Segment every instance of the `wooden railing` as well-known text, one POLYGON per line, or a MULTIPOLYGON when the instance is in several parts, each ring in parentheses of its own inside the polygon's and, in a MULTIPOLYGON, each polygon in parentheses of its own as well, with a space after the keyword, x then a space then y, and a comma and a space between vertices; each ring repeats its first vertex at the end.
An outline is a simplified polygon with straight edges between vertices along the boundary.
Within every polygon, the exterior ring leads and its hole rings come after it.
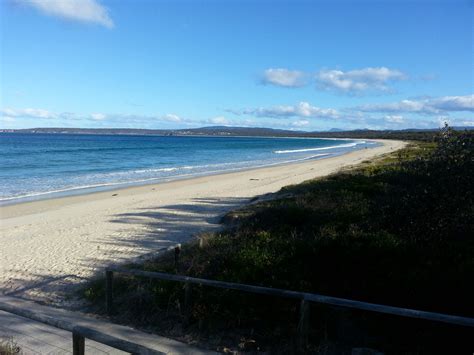
POLYGON ((38 314, 32 311, 15 306, 6 303, 0 302, 0 310, 30 319, 60 329, 68 331, 72 333, 72 341, 73 355, 85 355, 85 340, 86 338, 111 347, 120 350, 133 354, 148 354, 150 355, 167 354, 162 352, 110 335, 104 333, 88 327, 73 324, 72 322, 56 319, 53 317, 46 315, 38 314))
POLYGON ((264 295, 296 299, 300 300, 299 319, 297 332, 298 336, 297 343, 299 347, 304 347, 309 328, 309 313, 310 309, 309 304, 311 302, 327 305, 387 314, 396 316, 420 319, 437 322, 441 322, 459 326, 474 327, 474 318, 464 317, 410 309, 396 307, 352 300, 316 294, 243 284, 189 277, 180 275, 157 272, 151 272, 134 269, 128 269, 116 267, 111 267, 106 269, 106 310, 110 315, 113 311, 113 272, 118 273, 162 280, 181 282, 185 284, 184 304, 185 309, 189 309, 191 294, 191 285, 193 284, 260 294, 264 295))
MULTIPOLYGON (((309 327, 309 306, 310 302, 380 313, 444 323, 467 327, 474 327, 474 318, 464 317, 416 310, 389 306, 315 294, 310 293, 257 286, 189 277, 180 275, 121 268, 117 267, 106 268, 106 309, 109 314, 113 312, 113 274, 118 273, 163 280, 181 282, 185 284, 185 309, 189 309, 191 298, 191 285, 194 284, 266 295, 300 300, 300 304, 297 345, 304 348, 309 327)), ((36 313, 27 309, 0 302, 0 310, 20 316, 67 331, 72 333, 73 355, 84 355, 86 338, 117 349, 133 354, 165 354, 165 353, 98 331, 92 328, 79 325, 49 316, 36 313)))

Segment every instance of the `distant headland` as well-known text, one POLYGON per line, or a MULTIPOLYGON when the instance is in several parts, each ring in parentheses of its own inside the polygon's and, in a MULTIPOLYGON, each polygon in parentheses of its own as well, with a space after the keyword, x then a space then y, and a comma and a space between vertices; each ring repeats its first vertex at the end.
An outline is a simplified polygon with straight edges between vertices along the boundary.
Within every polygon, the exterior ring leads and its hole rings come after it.
MULTIPOLYGON (((58 127, 44 128, 14 129, 0 129, 0 133, 50 134, 86 134, 109 135, 147 135, 170 136, 246 136, 291 137, 316 137, 339 138, 368 138, 409 139, 413 137, 419 138, 424 135, 432 136, 433 132, 438 132, 438 128, 426 129, 382 130, 361 129, 351 130, 343 130, 335 128, 325 131, 312 131, 314 132, 253 127, 209 126, 209 127, 194 128, 188 129, 141 129, 119 128, 62 128, 58 127)), ((451 127, 456 130, 473 130, 474 127, 451 127)))

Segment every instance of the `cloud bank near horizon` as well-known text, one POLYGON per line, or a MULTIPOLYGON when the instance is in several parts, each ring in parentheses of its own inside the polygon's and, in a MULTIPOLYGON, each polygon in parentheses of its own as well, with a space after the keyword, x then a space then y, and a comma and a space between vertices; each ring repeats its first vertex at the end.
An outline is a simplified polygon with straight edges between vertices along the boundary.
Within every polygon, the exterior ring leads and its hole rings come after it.
POLYGON ((286 106, 282 105, 265 108, 266 107, 262 107, 247 109, 230 111, 237 115, 248 115, 256 117, 284 119, 287 118, 297 117, 304 118, 338 118, 339 114, 337 110, 330 108, 322 108, 314 106, 307 102, 300 102, 295 105, 288 105, 286 106))
POLYGON ((0 121, 4 123, 12 123, 26 119, 32 119, 36 120, 40 123, 47 122, 50 126, 63 123, 84 124, 91 124, 95 126, 111 128, 112 125, 120 124, 129 127, 133 125, 149 126, 151 127, 156 124, 165 123, 178 124, 184 127, 188 127, 200 125, 234 125, 241 124, 246 125, 256 123, 249 119, 236 121, 227 118, 223 116, 218 116, 202 119, 198 119, 186 118, 173 113, 158 115, 125 114, 117 113, 113 114, 95 113, 82 114, 70 112, 55 112, 39 108, 26 108, 22 109, 8 108, 0 109, 0 121))
POLYGON ((457 125, 474 126, 474 120, 470 117, 451 117, 450 113, 469 113, 474 112, 474 94, 461 96, 446 96, 435 98, 428 98, 417 100, 404 100, 397 102, 381 104, 369 104, 361 106, 337 109, 333 108, 322 108, 303 101, 293 105, 282 105, 231 110, 225 110, 239 118, 233 119, 223 116, 218 116, 201 119, 183 117, 174 113, 158 115, 123 114, 109 114, 97 112, 86 114, 67 112, 58 113, 39 108, 26 108, 22 109, 6 108, 0 110, 2 122, 10 124, 25 119, 31 119, 50 124, 71 123, 90 124, 105 127, 118 124, 127 126, 134 125, 139 125, 143 127, 152 127, 159 124, 173 124, 185 127, 194 127, 202 125, 254 126, 263 124, 258 119, 269 119, 263 125, 282 128, 307 128, 314 124, 324 121, 336 126, 341 125, 355 127, 375 127, 379 128, 388 127, 392 128, 421 127, 440 126, 446 121, 457 125))
POLYGON ((428 115, 452 112, 474 112, 474 94, 470 95, 460 96, 447 96, 436 98, 431 98, 420 100, 403 100, 395 103, 381 104, 368 104, 357 107, 356 109, 365 112, 403 113, 418 113, 428 115))

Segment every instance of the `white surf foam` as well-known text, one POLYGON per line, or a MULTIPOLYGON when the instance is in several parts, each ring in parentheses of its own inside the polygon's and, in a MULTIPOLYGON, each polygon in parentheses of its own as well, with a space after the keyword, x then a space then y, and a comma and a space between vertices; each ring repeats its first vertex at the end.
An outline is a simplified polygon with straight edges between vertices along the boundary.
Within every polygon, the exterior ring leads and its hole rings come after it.
MULTIPOLYGON (((271 166, 291 163, 303 161, 329 155, 329 153, 324 154, 317 154, 302 158, 275 162, 266 164, 258 165, 239 166, 226 169, 208 170, 187 174, 181 174, 169 176, 164 176, 141 179, 125 181, 121 181, 106 183, 101 183, 63 188, 51 190, 6 197, 2 196, 0 198, 0 202, 8 203, 8 201, 39 198, 45 196, 59 194, 65 194, 79 190, 85 190, 105 188, 122 187, 138 185, 159 181, 167 181, 184 178, 203 175, 207 175, 224 172, 238 171, 241 170, 267 167, 271 166)), ((164 169, 172 169, 172 171, 188 168, 216 167, 226 165, 236 165, 236 163, 223 163, 221 164, 210 164, 198 166, 190 166, 175 168, 167 168, 153 169, 159 171, 164 171, 164 169)))
POLYGON ((316 151, 327 150, 339 148, 348 148, 353 147, 359 144, 364 144, 367 142, 363 141, 358 141, 360 142, 357 142, 346 144, 331 146, 326 147, 310 148, 291 150, 280 150, 274 151, 274 153, 279 154, 297 153, 301 152, 316 151))

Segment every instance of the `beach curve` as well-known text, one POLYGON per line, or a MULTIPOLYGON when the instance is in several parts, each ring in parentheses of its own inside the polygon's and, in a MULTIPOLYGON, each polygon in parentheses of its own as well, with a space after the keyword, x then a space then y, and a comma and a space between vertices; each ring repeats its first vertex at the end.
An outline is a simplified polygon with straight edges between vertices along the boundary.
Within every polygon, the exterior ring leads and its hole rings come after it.
POLYGON ((382 146, 354 151, 343 155, 329 158, 206 176, 110 191, 9 205, 0 207, 0 225, 2 248, 2 258, 0 262, 0 293, 23 297, 63 306, 67 305, 68 296, 75 287, 88 280, 107 265, 125 262, 152 255, 173 245, 190 241, 200 232, 213 231, 219 228, 219 216, 246 203, 255 196, 278 191, 285 186, 334 173, 340 169, 402 148, 406 142, 387 140, 378 140, 382 146))

